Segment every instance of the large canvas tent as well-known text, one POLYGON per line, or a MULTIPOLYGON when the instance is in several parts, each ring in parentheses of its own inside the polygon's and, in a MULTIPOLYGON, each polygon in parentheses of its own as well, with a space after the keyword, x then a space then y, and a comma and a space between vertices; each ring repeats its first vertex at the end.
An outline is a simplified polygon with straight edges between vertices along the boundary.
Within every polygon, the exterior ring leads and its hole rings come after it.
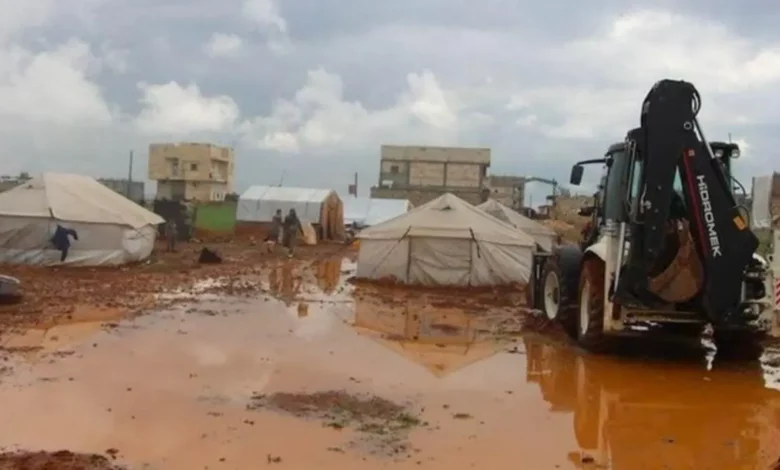
POLYGON ((484 286, 528 282, 535 243, 533 238, 457 197, 448 193, 403 215, 364 230, 358 236, 360 243, 357 271, 357 277, 371 279, 392 279, 399 283, 433 285, 484 286))
POLYGON ((329 239, 341 239, 344 235, 344 208, 342 202, 334 190, 254 185, 246 190, 239 198, 236 213, 236 220, 238 224, 253 224, 264 228, 270 223, 277 209, 281 210, 284 217, 290 209, 295 209, 299 219, 303 224, 310 223, 319 229, 322 238, 329 239))
POLYGON ((72 174, 45 173, 0 195, 0 261, 14 264, 94 266, 119 265, 145 259, 152 253, 157 232, 157 225, 164 222, 162 218, 115 192, 88 176, 72 174), (65 260, 60 262, 61 254, 54 246, 51 240, 58 226, 75 231, 78 239, 71 238, 71 245, 65 260))
POLYGON ((409 211, 412 207, 410 201, 405 199, 386 199, 349 196, 343 199, 344 207, 344 221, 346 225, 356 224, 360 226, 372 226, 393 218, 409 211))
POLYGON ((552 251, 556 236, 555 232, 547 227, 515 211, 493 199, 489 200, 476 207, 532 236, 536 242, 545 251, 552 251))

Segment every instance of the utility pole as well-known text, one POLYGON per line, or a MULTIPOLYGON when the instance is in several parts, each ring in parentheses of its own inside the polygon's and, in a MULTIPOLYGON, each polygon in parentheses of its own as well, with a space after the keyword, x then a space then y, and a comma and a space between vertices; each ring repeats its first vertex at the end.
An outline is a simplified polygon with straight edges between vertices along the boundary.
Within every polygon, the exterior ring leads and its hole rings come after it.
POLYGON ((126 198, 131 199, 132 176, 133 170, 133 162, 134 154, 133 150, 130 150, 129 157, 128 180, 127 179, 126 198))

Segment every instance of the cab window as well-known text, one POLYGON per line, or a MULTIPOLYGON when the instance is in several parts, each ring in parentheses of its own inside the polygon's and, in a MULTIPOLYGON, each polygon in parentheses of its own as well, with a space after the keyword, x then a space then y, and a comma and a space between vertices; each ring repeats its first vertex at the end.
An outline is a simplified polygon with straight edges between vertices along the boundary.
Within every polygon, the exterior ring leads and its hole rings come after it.
MULTIPOLYGON (((635 161, 634 164, 633 176, 633 180, 631 183, 631 190, 629 196, 630 200, 632 200, 638 196, 640 188, 641 180, 640 174, 642 161, 635 161)), ((675 171, 675 177, 673 183, 673 190, 681 196, 683 195, 683 187, 679 170, 675 171)))
POLYGON ((620 151, 612 154, 611 159, 611 165, 609 169, 604 191, 605 192, 603 209, 604 213, 604 218, 608 220, 619 221, 623 220, 623 208, 627 188, 625 183, 628 176, 628 160, 624 152, 620 151))

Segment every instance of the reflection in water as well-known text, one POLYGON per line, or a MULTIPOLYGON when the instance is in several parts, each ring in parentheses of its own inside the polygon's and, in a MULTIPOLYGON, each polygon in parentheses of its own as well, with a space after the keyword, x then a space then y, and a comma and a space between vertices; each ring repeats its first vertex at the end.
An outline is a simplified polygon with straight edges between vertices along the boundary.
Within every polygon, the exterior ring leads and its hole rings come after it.
POLYGON ((331 294, 337 289, 340 283, 341 279, 342 259, 336 258, 316 262, 316 269, 315 269, 318 287, 326 294, 331 294))
POLYGON ((354 326, 362 333, 425 367, 436 376, 442 377, 471 364, 495 354, 499 349, 495 341, 480 335, 479 331, 489 331, 482 319, 459 308, 449 307, 436 307, 427 302, 424 297, 406 297, 390 300, 356 294, 354 326))
POLYGON ((780 393, 766 389, 759 364, 745 364, 727 369, 707 371, 692 365, 678 362, 646 362, 582 355, 568 348, 526 339, 527 379, 538 384, 544 399, 551 405, 551 411, 573 413, 573 432, 581 449, 569 457, 579 468, 646 469, 674 468, 740 469, 770 468, 780 455, 780 393))
POLYGON ((294 262, 287 261, 279 264, 271 268, 268 279, 270 292, 281 300, 289 303, 296 294, 299 293, 301 285, 301 279, 300 275, 294 275, 293 270, 294 262))

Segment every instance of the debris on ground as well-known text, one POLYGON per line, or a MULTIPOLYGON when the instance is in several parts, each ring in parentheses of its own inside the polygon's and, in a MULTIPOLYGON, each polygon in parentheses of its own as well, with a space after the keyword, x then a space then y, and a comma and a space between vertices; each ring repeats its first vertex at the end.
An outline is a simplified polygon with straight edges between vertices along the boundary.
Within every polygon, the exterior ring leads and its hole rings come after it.
POLYGON ((374 454, 380 452, 397 457, 410 452, 410 446, 405 441, 406 433, 414 427, 427 425, 405 406, 374 395, 355 395, 342 391, 322 391, 309 394, 305 393, 277 392, 271 395, 254 395, 246 408, 250 410, 266 409, 285 412, 301 418, 311 418, 325 420, 324 426, 339 430, 351 427, 364 435, 363 444, 369 443, 373 448, 370 452, 374 454))
POLYGON ((28 451, 8 452, 0 454, 0 470, 121 470, 125 468, 112 463, 112 458, 97 454, 87 454, 75 453, 65 450, 53 452, 37 451, 38 452, 28 451))
POLYGON ((21 301, 21 288, 19 279, 9 276, 0 274, 0 304, 14 304, 21 301))
POLYGON ((222 263, 223 259, 218 253, 211 249, 204 247, 201 251, 198 259, 198 263, 205 264, 215 264, 222 263))

